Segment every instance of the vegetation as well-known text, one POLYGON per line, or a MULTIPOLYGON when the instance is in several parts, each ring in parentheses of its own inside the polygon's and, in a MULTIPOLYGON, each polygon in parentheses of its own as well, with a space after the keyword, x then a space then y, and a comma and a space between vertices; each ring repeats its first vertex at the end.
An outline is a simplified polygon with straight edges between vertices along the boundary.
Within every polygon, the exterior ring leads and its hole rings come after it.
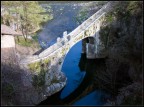
MULTIPOLYGON (((121 5, 119 5, 111 12, 106 16, 105 26, 102 26, 101 30, 100 31, 101 39, 107 47, 108 51, 108 56, 106 60, 106 67, 105 73, 100 72, 96 74, 97 84, 98 84, 102 87, 107 87, 104 89, 112 91, 114 96, 117 94, 119 89, 123 87, 123 88, 135 82, 141 82, 140 76, 142 73, 142 64, 141 60, 142 50, 142 40, 141 42, 142 36, 142 30, 143 20, 142 22, 143 17, 142 12, 143 14, 142 2, 136 1, 130 1, 128 2, 120 2, 121 5), (105 82, 102 82, 102 78, 103 80, 105 82), (109 83, 106 82, 110 81, 109 82, 109 83), (103 84, 106 83, 108 84, 103 84)), ((141 93, 139 89, 141 87, 139 87, 133 91, 134 89, 133 88, 135 87, 133 87, 129 89, 126 89, 126 92, 130 92, 128 96, 125 95, 124 99, 121 105, 138 105, 142 104, 142 100, 141 93)), ((122 92, 121 95, 124 95, 122 92)))
POLYGON ((124 102, 120 105, 142 105, 142 93, 138 92, 133 95, 130 95, 124 99, 124 102), (139 95, 139 93, 140 93, 140 94, 139 95))
MULTIPOLYGON (((30 69, 31 70, 38 73, 36 74, 38 75, 34 75, 32 78, 33 81, 32 82, 33 86, 37 88, 42 88, 44 86, 45 82, 45 77, 46 73, 48 70, 48 66, 50 59, 47 59, 43 60, 39 62, 32 63, 28 65, 30 69)), ((60 81, 55 78, 54 78, 52 79, 50 84, 57 83, 60 81)))
POLYGON ((53 78, 51 82, 51 84, 54 83, 60 83, 58 82, 60 81, 55 78, 53 78))
POLYGON ((32 36, 32 39, 27 39, 27 41, 25 41, 24 37, 20 36, 15 39, 16 43, 16 44, 24 46, 36 48, 40 48, 40 46, 38 42, 37 36, 32 36))
POLYGON ((14 90, 13 86, 9 83, 2 83, 2 94, 10 98, 12 95, 14 91, 14 90))
POLYGON ((100 7, 107 3, 107 1, 98 1, 94 2, 88 4, 90 5, 86 6, 82 7, 82 8, 77 15, 75 19, 76 19, 77 24, 80 24, 86 20, 89 16, 90 13, 91 15, 91 11, 89 10, 94 10, 95 12, 99 9, 98 8, 96 9, 95 7, 100 7))
MULTIPOLYGON (((117 20, 117 21, 123 20, 128 25, 131 23, 129 22, 131 17, 132 17, 132 14, 133 16, 135 12, 139 11, 142 7, 141 2, 135 1, 132 1, 128 2, 119 2, 122 4, 116 7, 110 12, 107 13, 105 17, 105 21, 102 23, 107 23, 107 25, 117 20), (116 20, 114 20, 115 18, 116 20)), ((108 36, 111 28, 107 26, 103 26, 101 29, 100 34, 102 36, 100 36, 106 47, 108 44, 108 36)), ((119 30, 121 29, 117 29, 118 31, 114 33, 116 34, 121 31, 119 30)))
POLYGON ((45 72, 44 68, 41 68, 39 73, 37 74, 39 75, 35 75, 32 77, 33 83, 32 81, 33 87, 34 85, 37 89, 38 88, 42 87, 45 83, 45 78, 46 70, 45 72))
POLYGON ((35 72, 40 72, 42 68, 43 69, 44 67, 44 70, 47 70, 48 65, 50 60, 49 59, 45 59, 43 60, 38 62, 32 63, 28 65, 30 70, 34 71, 35 72))
POLYGON ((33 87, 34 85, 37 89, 38 88, 42 87, 45 83, 45 75, 48 70, 48 67, 49 59, 46 59, 40 62, 38 62, 32 63, 28 65, 30 69, 31 70, 38 73, 36 74, 38 75, 33 76, 32 80, 33 79, 32 85, 33 83, 33 87))
POLYGON ((21 31, 23 35, 23 36, 25 39, 26 42, 27 40, 27 36, 32 32, 38 29, 39 27, 40 29, 40 24, 43 22, 45 22, 52 19, 52 15, 48 14, 39 14, 45 12, 45 9, 44 9, 39 5, 37 1, 2 1, 1 4, 2 2, 2 7, 4 10, 2 12, 2 20, 1 22, 6 25, 11 26, 15 25, 16 29, 15 30, 21 31))
POLYGON ((100 38, 104 44, 104 45, 107 49, 108 45, 108 35, 110 31, 110 29, 107 25, 106 27, 104 27, 100 30, 99 34, 101 35, 100 38))
POLYGON ((106 22, 112 22, 114 17, 111 13, 108 13, 105 18, 106 20, 106 22))
POLYGON ((76 17, 76 21, 78 25, 79 23, 79 25, 83 22, 88 18, 88 13, 85 9, 82 9, 82 11, 81 9, 79 13, 76 17))

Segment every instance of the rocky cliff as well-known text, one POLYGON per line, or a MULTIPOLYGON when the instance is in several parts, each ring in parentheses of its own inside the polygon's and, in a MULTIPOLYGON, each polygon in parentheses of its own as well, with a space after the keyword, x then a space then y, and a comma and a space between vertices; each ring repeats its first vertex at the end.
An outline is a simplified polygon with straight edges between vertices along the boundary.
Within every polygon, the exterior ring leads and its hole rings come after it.
MULTIPOLYGON (((93 80, 94 86, 96 89, 99 88, 109 92, 112 96, 112 99, 107 99, 108 103, 106 105, 112 104, 117 105, 141 105, 142 103, 142 78, 143 80, 142 73, 143 75, 142 68, 142 41, 143 29, 142 31, 143 25, 143 2, 141 1, 122 1, 124 2, 119 2, 120 5, 115 8, 110 12, 106 15, 105 19, 102 24, 99 33, 101 42, 104 44, 107 54, 106 58, 102 58, 96 59, 92 61, 81 60, 79 66, 87 71, 93 71, 94 75, 93 80), (89 62, 93 62, 94 63, 89 63, 89 62)), ((87 40, 83 40, 83 44, 85 41, 87 40)), ((83 45, 83 50, 84 48, 84 43, 83 45)))
MULTIPOLYGON (((46 99, 49 96, 59 91, 65 86, 66 82, 66 77, 62 72, 57 70, 56 68, 59 67, 58 61, 53 61, 53 63, 51 63, 49 62, 48 66, 45 67, 49 69, 43 70, 41 68, 40 72, 34 71, 29 70, 31 69, 21 69, 18 63, 18 58, 16 57, 15 50, 14 48, 6 49, 6 48, 2 50, 1 55, 1 87, 2 91, 1 96, 2 101, 1 99, 2 104, 0 105, 35 105, 46 99)), ((38 68, 38 66, 35 66, 35 68, 38 68)), ((43 65, 38 65, 41 66, 43 65)))

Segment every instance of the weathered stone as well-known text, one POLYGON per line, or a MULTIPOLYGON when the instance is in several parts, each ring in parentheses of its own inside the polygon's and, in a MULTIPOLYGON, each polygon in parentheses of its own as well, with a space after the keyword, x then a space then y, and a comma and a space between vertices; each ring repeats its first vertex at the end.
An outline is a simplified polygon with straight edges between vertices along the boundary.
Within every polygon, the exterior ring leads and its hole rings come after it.
POLYGON ((88 41, 88 39, 86 38, 82 40, 82 53, 86 53, 86 44, 88 41))
POLYGON ((86 48, 87 52, 86 50, 86 55, 88 59, 95 59, 96 58, 95 53, 95 45, 93 44, 88 43, 86 44, 86 48))

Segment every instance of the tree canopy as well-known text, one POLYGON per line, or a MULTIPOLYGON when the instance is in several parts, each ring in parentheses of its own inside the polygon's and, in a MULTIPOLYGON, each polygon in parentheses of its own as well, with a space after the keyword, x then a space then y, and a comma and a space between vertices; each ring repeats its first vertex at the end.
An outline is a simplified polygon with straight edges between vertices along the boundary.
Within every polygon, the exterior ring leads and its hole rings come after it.
MULTIPOLYGON (((23 32, 23 34, 27 36, 27 34, 40 27, 40 24, 43 22, 45 22, 51 19, 52 19, 52 15, 50 14, 39 14, 45 12, 46 12, 46 10, 40 6, 38 2, 36 1, 3 1, 2 0, 1 5, 3 9, 1 16, 2 16, 2 21, 0 22, 7 25, 11 25, 10 26, 15 24, 16 26, 17 24, 17 29, 15 30, 19 30, 23 32)), ((49 10, 50 12, 50 9, 49 10)))

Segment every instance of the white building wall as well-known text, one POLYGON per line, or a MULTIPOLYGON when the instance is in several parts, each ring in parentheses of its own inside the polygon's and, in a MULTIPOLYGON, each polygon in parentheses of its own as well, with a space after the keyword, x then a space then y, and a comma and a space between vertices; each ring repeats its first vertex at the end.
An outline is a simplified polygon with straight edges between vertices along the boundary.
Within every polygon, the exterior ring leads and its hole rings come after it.
POLYGON ((4 48, 15 47, 15 43, 14 36, 10 35, 1 35, 1 48, 4 48))

